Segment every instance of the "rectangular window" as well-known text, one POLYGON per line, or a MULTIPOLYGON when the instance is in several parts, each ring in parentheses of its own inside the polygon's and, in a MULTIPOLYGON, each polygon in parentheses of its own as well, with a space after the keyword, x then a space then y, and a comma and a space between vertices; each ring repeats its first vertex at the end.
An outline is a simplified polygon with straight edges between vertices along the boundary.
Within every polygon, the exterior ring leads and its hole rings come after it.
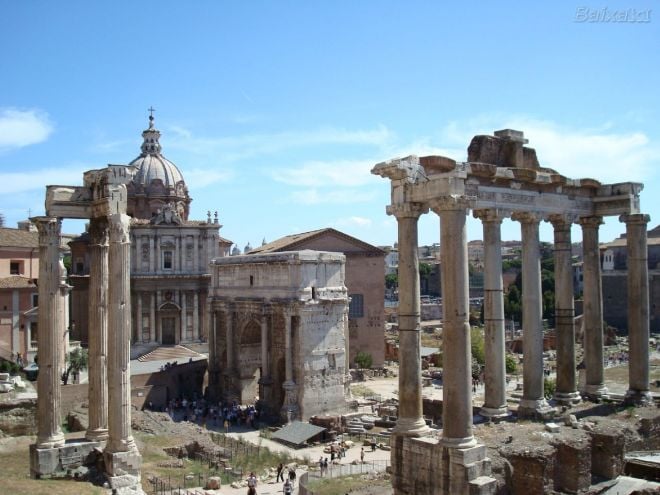
POLYGON ((18 261, 10 261, 10 275, 20 275, 22 270, 22 262, 18 261))
POLYGON ((32 348, 36 348, 38 345, 38 326, 37 322, 33 322, 31 323, 30 332, 31 330, 30 339, 31 340, 30 344, 32 348))
POLYGON ((364 309, 363 294, 350 294, 349 296, 351 299, 349 306, 349 319, 354 318, 360 318, 364 316, 364 309))
POLYGON ((172 269, 173 254, 172 251, 164 251, 163 254, 163 269, 172 269))
POLYGON ((37 307, 38 305, 38 294, 32 294, 32 307, 37 307))

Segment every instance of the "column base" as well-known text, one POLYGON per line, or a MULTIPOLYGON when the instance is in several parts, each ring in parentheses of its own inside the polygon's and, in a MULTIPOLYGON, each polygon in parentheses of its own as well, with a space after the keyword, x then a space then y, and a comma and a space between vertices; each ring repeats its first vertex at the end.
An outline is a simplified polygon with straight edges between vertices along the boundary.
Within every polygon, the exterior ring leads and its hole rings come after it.
POLYGON ((122 452, 108 452, 107 449, 104 453, 105 469, 109 478, 120 478, 126 476, 131 476, 132 478, 136 478, 138 483, 140 479, 141 455, 136 447, 134 450, 122 452))
POLYGON ((624 404, 635 405, 642 405, 649 404, 653 402, 652 396, 651 396, 649 391, 642 391, 630 389, 626 393, 624 400, 624 404))
POLYGON ((607 397, 607 388, 604 384, 600 384, 594 385, 587 384, 581 391, 581 395, 585 398, 589 400, 599 400, 607 397))
POLYGON ((509 416, 511 413, 506 406, 497 407, 495 408, 484 405, 480 410, 479 413, 482 416, 490 418, 501 418, 509 416))
POLYGON ((88 430, 87 431, 84 437, 88 440, 94 442, 105 442, 109 439, 108 428, 98 428, 100 429, 88 430))
POLYGON ((550 406, 544 398, 542 399, 521 399, 519 405, 517 413, 519 418, 526 418, 543 420, 550 419, 555 415, 555 409, 550 406))
POLYGON ((42 449, 52 449, 60 447, 64 445, 66 441, 63 432, 58 433, 53 435, 49 437, 43 439, 37 438, 37 442, 36 444, 37 448, 42 449))
POLYGON ((581 401, 581 397, 579 392, 575 391, 576 392, 556 392, 553 398, 558 404, 565 405, 569 406, 577 404, 581 401))
POLYGON ((95 450, 100 449, 101 445, 99 442, 90 442, 83 440, 75 440, 61 446, 50 448, 43 448, 36 444, 30 445, 30 471, 31 477, 36 479, 45 478, 53 478, 66 477, 70 471, 84 465, 95 464, 96 457, 95 450))
POLYGON ((430 433, 430 429, 423 418, 398 418, 392 433, 395 435, 410 437, 419 437, 426 436, 430 433))
POLYGON ((442 437, 441 442, 442 446, 451 449, 460 449, 462 450, 467 449, 471 449, 477 446, 477 442, 473 435, 472 436, 460 438, 442 437))

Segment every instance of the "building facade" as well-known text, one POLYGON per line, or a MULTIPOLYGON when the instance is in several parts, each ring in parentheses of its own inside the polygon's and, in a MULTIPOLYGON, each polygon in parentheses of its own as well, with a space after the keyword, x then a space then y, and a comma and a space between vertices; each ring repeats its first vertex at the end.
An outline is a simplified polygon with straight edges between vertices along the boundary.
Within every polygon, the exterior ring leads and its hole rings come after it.
MULTIPOLYGON (((208 334, 207 328, 206 299, 210 283, 209 261, 228 252, 227 241, 219 236, 220 225, 217 214, 212 218, 209 211, 206 220, 192 220, 188 218, 191 199, 182 174, 176 165, 161 154, 160 135, 150 116, 149 127, 142 133, 143 141, 140 155, 127 166, 133 177, 127 183, 127 214, 132 217, 130 227, 131 257, 132 340, 133 344, 168 345, 206 341, 208 334)), ((72 260, 71 282, 73 286, 72 316, 75 321, 76 336, 85 343, 89 333, 88 297, 90 260, 90 240, 93 236, 88 232, 71 242, 72 260)))
POLYGON ((331 228, 326 228, 299 234, 289 235, 251 250, 249 254, 260 254, 307 249, 343 253, 346 257, 346 275, 345 282, 350 297, 349 314, 349 358, 352 366, 357 353, 362 352, 372 355, 372 367, 382 367, 384 363, 385 342, 384 335, 384 309, 385 287, 383 271, 385 252, 378 248, 353 237, 331 228))

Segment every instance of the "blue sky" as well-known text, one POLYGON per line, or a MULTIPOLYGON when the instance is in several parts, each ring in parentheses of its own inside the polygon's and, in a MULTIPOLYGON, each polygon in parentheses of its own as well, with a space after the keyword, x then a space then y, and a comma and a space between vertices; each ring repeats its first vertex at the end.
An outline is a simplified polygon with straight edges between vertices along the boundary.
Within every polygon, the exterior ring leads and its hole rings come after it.
MULTIPOLYGON (((649 0, 622 2, 530 2, 344 1, 49 2, 0 0, 0 208, 9 227, 31 214, 42 214, 46 184, 80 184, 85 170, 132 161, 138 154, 150 104, 154 106, 164 155, 179 166, 192 194, 191 219, 205 219, 207 210, 219 211, 223 235, 244 247, 285 235, 330 226, 377 245, 396 242, 396 223, 384 213, 389 199, 389 182, 368 173, 376 162, 399 156, 441 154, 464 161, 471 136, 509 127, 524 131, 542 164, 573 178, 594 177, 604 182, 643 181, 642 209, 653 217, 650 226, 660 224, 660 6, 649 0), (611 15, 633 8, 642 22, 612 22, 611 15), (600 22, 575 22, 581 7, 600 14, 600 22)), ((431 213, 420 221, 420 245, 439 241, 438 219, 431 213)), ((625 229, 614 217, 600 231, 603 242, 615 238, 625 229)), ((519 226, 507 220, 502 228, 504 239, 519 239, 519 226)), ((481 226, 471 219, 469 238, 481 238, 481 226)), ((66 222, 65 231, 80 231, 80 223, 66 222)), ((543 225, 542 238, 551 241, 551 227, 543 225)))

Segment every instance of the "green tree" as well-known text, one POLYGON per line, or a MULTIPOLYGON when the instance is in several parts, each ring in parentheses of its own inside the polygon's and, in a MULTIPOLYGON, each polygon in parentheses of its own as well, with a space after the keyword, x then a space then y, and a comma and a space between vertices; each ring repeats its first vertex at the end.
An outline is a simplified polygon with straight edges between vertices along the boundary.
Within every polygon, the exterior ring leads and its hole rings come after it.
POLYGON ((544 398, 549 399, 553 397, 556 389, 556 381, 553 379, 545 378, 544 381, 544 398))
POLYGON ((512 374, 517 372, 517 361, 516 357, 510 354, 506 354, 505 359, 505 370, 507 374, 512 374))
POLYGON ((483 365, 485 362, 485 351, 484 332, 482 328, 476 327, 471 328, 471 350, 473 359, 480 365, 483 365))
POLYGON ((354 360, 359 368, 366 369, 371 368, 373 360, 371 354, 367 353, 363 351, 359 351, 354 360))
POLYGON ((65 371, 62 375, 62 380, 65 386, 68 382, 69 376, 71 372, 75 373, 79 373, 88 367, 88 350, 77 347, 68 354, 66 361, 67 360, 68 365, 65 371))
POLYGON ((387 274, 385 277, 385 284, 388 289, 392 289, 397 287, 398 285, 398 276, 395 272, 391 274, 387 274))

